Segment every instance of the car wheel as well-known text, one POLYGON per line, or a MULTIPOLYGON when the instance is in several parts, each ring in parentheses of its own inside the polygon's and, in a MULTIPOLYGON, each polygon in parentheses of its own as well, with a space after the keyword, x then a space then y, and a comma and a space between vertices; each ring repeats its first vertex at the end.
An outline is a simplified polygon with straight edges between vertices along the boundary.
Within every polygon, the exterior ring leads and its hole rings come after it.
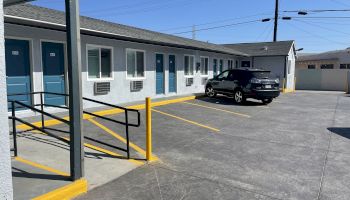
POLYGON ((236 90, 234 94, 234 101, 239 104, 243 103, 244 101, 245 103, 245 98, 243 93, 242 90, 238 89, 240 90, 236 90))
POLYGON ((264 99, 261 101, 265 104, 268 104, 272 102, 274 100, 272 99, 264 99))
POLYGON ((209 97, 215 97, 216 96, 216 92, 214 90, 212 86, 208 86, 207 88, 206 86, 205 94, 209 97))

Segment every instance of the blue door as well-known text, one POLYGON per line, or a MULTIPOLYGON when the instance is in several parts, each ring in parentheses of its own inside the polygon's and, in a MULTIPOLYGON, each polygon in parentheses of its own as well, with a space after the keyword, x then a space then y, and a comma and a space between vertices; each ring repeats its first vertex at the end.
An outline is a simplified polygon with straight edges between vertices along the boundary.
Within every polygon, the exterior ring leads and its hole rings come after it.
MULTIPOLYGON (((44 91, 47 92, 61 93, 65 93, 65 78, 64 73, 64 47, 62 43, 42 42, 42 53, 43 71, 44 91)), ((66 104, 66 97, 57 95, 45 94, 44 99, 45 104, 51 105, 55 105, 57 106, 66 104)))
POLYGON ((220 62, 219 65, 220 65, 219 67, 220 69, 219 70, 221 74, 223 71, 223 63, 224 65, 223 60, 218 61, 220 62))
POLYGON ((175 55, 169 55, 169 92, 176 92, 176 64, 175 55))
POLYGON ((163 54, 156 54, 156 94, 163 94, 164 92, 164 58, 163 54))
MULTIPOLYGON (((31 92, 30 64, 30 54, 29 41, 24 40, 6 39, 5 42, 5 53, 6 67, 7 95, 23 93, 26 94, 31 92)), ((29 93, 28 95, 24 95, 8 96, 8 100, 16 100, 24 103, 28 105, 32 104, 31 96, 29 93)), ((10 111, 11 105, 9 102, 8 107, 10 111)))
POLYGON ((217 74, 217 59, 213 59, 213 76, 215 77, 217 74))

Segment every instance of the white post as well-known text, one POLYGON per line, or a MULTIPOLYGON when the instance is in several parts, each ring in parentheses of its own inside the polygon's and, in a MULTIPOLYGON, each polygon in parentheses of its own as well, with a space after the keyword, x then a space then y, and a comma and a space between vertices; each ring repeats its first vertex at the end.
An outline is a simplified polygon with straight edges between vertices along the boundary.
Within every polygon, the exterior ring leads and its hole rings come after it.
POLYGON ((0 199, 4 199, 11 200, 13 199, 13 190, 11 169, 10 146, 9 132, 7 111, 8 107, 7 106, 7 101, 6 78, 5 56, 4 33, 4 24, 3 5, 3 1, 0 1, 0 106, 0 127, 1 125, 0 134, 0 199))

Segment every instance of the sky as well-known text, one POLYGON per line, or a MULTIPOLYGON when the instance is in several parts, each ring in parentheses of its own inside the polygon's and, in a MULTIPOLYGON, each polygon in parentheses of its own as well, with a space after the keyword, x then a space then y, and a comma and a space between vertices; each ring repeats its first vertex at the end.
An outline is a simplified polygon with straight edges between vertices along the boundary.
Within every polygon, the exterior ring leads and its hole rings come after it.
MULTIPOLYGON (((272 41, 273 37, 273 21, 265 22, 261 22, 261 19, 274 17, 274 12, 275 0, 80 0, 80 10, 82 15, 122 24, 133 26, 175 35, 183 37, 192 38, 192 30, 194 25, 196 31, 195 38, 202 41, 206 41, 219 44, 272 41)), ((279 0, 279 11, 281 17, 286 16, 293 18, 290 20, 279 20, 277 40, 295 40, 297 49, 302 48, 304 53, 311 53, 342 49, 350 47, 350 11, 336 12, 308 12, 308 15, 302 16, 294 12, 284 12, 287 11, 337 9, 350 9, 350 0, 279 0)), ((60 10, 64 10, 64 0, 37 0, 31 4, 60 10)))

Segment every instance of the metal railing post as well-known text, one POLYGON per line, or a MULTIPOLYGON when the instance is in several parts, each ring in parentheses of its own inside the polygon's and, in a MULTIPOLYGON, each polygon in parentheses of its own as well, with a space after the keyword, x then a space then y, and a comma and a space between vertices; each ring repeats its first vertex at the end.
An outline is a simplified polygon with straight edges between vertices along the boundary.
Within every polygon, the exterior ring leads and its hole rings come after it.
POLYGON ((14 156, 16 157, 18 156, 17 143, 17 138, 16 123, 15 108, 15 101, 13 101, 11 102, 12 108, 12 124, 13 134, 14 150, 14 156))
POLYGON ((129 142, 129 131, 128 116, 128 112, 129 111, 125 110, 125 123, 126 133, 126 137, 127 153, 127 158, 130 159, 130 155, 129 142))
MULTIPOLYGON (((43 92, 41 92, 40 95, 40 100, 41 106, 40 104, 41 110, 43 112, 44 111, 43 98, 43 92)), ((45 127, 44 114, 42 113, 41 112, 41 123, 43 130, 45 127)))
POLYGON ((152 98, 148 97, 146 99, 146 159, 147 161, 151 161, 152 159, 152 124, 151 107, 151 99, 152 98))

